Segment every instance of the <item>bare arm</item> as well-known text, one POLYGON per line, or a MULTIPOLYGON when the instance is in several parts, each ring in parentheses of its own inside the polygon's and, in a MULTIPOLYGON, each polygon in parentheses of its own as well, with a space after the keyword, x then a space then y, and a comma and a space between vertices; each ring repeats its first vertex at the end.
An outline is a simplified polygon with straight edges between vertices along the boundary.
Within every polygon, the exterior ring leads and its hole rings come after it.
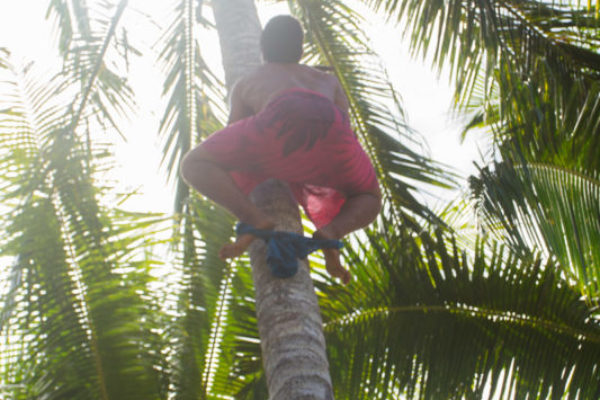
POLYGON ((253 111, 244 101, 242 95, 243 81, 239 81, 233 86, 230 98, 230 113, 229 117, 228 124, 231 124, 235 122, 245 118, 253 115, 253 111))

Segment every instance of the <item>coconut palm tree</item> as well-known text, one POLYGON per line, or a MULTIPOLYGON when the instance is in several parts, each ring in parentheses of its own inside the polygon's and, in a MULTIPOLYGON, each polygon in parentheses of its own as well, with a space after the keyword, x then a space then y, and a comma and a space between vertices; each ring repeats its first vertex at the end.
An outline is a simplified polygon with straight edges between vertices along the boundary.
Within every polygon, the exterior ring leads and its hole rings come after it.
MULTIPOLYGON (((450 180, 420 150, 418 137, 404 124, 398 98, 361 29, 363 18, 349 2, 296 0, 287 3, 308 31, 304 62, 332 66, 349 96, 354 127, 378 169, 385 196, 385 211, 370 229, 347 242, 345 257, 356 277, 350 287, 337 286, 322 274, 322 259, 311 258, 329 360, 333 392, 337 399, 454 398, 598 398, 600 342, 595 285, 597 227, 585 217, 597 211, 597 175, 593 159, 598 121, 594 93, 597 11, 565 3, 489 1, 458 2, 371 0, 365 4, 408 26, 415 50, 433 49, 437 65, 453 65, 460 101, 477 109, 472 125, 493 123, 499 167, 484 169, 472 181, 488 222, 482 225, 492 237, 478 236, 471 247, 454 240, 443 213, 434 213, 419 201, 417 191, 409 182, 450 185, 450 180)), ((181 155, 221 125, 226 87, 206 63, 201 31, 214 27, 203 1, 178 0, 162 19, 164 26, 156 52, 164 75, 165 110, 158 129, 164 141, 164 165, 175 187, 175 215, 168 258, 169 285, 153 286, 152 239, 160 216, 122 212, 106 206, 110 185, 100 183, 110 152, 94 131, 125 134, 121 116, 131 113, 135 93, 127 86, 128 59, 139 52, 130 39, 137 26, 126 23, 135 13, 127 2, 52 0, 48 13, 57 28, 64 69, 50 81, 34 67, 16 67, 8 54, 0 51, 0 67, 8 84, 1 98, 2 172, 5 227, 4 254, 13 256, 0 316, 1 348, 0 389, 14 398, 264 399, 269 397, 261 352, 254 285, 247 259, 228 265, 217 259, 218 246, 230 238, 232 221, 222 210, 190 192, 176 175, 181 155)), ((228 55, 228 43, 222 43, 227 85, 256 60, 256 21, 253 1, 213 2, 216 25, 222 40, 243 45, 228 55), (234 19, 237 32, 228 32, 227 16, 234 19)))
MULTIPOLYGON (((494 139, 494 158, 480 169, 480 176, 471 182, 486 220, 486 230, 501 235, 517 252, 528 253, 533 248, 559 260, 563 273, 578 282, 579 289, 586 298, 597 299, 599 274, 598 217, 598 157, 600 58, 598 53, 600 25, 597 6, 570 1, 538 2, 491 1, 478 4, 450 4, 440 7, 424 2, 419 4, 406 2, 406 8, 394 15, 405 20, 420 20, 413 27, 419 37, 441 20, 445 29, 431 42, 420 42, 423 49, 432 43, 439 64, 454 63, 458 88, 457 98, 462 100, 464 108, 474 113, 468 128, 488 126, 494 139), (468 53, 454 51, 458 46, 470 49, 468 53), (493 229, 499 222, 503 230, 493 229)), ((391 2, 379 1, 377 5, 383 7, 391 2)))
MULTIPOLYGON (((545 294, 534 288, 554 280, 553 288, 572 287, 569 295, 554 293, 557 303, 568 307, 581 291, 585 296, 581 306, 592 305, 581 316, 584 323, 593 321, 595 258, 597 251, 597 180, 580 172, 563 174, 561 166, 543 175, 546 165, 533 171, 535 187, 529 180, 524 183, 502 176, 486 182, 486 211, 503 208, 502 221, 515 242, 514 232, 542 230, 542 256, 535 256, 536 248, 511 245, 511 255, 495 249, 487 259, 483 246, 476 249, 472 265, 455 250, 454 258, 442 249, 443 241, 423 236, 423 247, 440 254, 441 261, 428 257, 432 269, 425 279, 434 281, 430 296, 441 300, 439 308, 421 300, 395 305, 393 298, 372 305, 356 304, 351 300, 375 297, 372 288, 363 296, 349 295, 343 299, 353 306, 340 312, 349 318, 335 318, 331 329, 351 331, 337 345, 328 337, 328 351, 342 358, 344 367, 334 379, 335 396, 351 398, 389 398, 404 391, 411 396, 429 398, 478 397, 495 392, 517 397, 578 396, 594 398, 598 387, 594 372, 598 355, 594 350, 581 359, 579 338, 595 347, 595 323, 588 324, 589 334, 571 336, 573 343, 558 345, 562 322, 537 314, 545 294), (452 344, 445 342, 443 332, 424 336, 441 347, 431 353, 413 337, 422 338, 423 330, 412 337, 388 333, 402 330, 398 316, 413 315, 406 323, 414 323, 414 314, 440 312, 438 322, 464 314, 521 326, 523 331, 504 332, 497 326, 495 340, 478 339, 474 327, 463 329, 448 320, 439 326, 453 326, 452 344), (497 275, 504 294, 486 299, 476 296, 463 303, 445 291, 437 291, 443 284, 432 276, 439 268, 441 281, 450 276, 464 276, 464 293, 481 293, 485 285, 473 277, 497 275), (549 367, 547 349, 530 328, 552 337, 553 346, 564 350, 551 356, 558 364, 549 367), (398 345, 402 337, 422 351, 406 352, 410 345, 398 345), (561 262, 547 264, 548 254, 560 257, 561 262), (449 377, 449 370, 465 371, 465 375, 449 377), (586 375, 575 378, 565 371, 579 371, 586 375), (467 340, 463 348, 456 340, 459 335, 467 340), (501 356, 506 349, 502 343, 511 343, 512 349, 501 356), (562 225, 553 223, 562 217, 569 217, 562 225), (513 219, 516 214, 521 220, 516 229, 513 219), (354 351, 348 351, 349 343, 358 343, 354 351), (549 368, 535 368, 535 360, 549 368), (499 185, 501 179, 514 186, 499 185), (570 360, 563 357, 570 353, 576 357, 570 360), (550 270, 558 270, 550 279, 550 270), (573 276, 580 282, 574 287, 573 276), (570 272, 564 281, 563 271, 570 272), (549 202, 558 195, 559 201, 549 202)), ((548 143, 539 139, 534 150, 514 146, 514 142, 522 144, 521 136, 540 131, 531 115, 555 116, 556 121, 565 116, 564 107, 571 107, 570 119, 586 130, 585 137, 592 138, 598 122, 593 105, 597 95, 592 81, 595 55, 589 42, 577 47, 583 32, 592 40, 595 36, 590 32, 597 23, 585 9, 573 12, 559 7, 552 9, 546 4, 529 3, 521 8, 511 2, 492 2, 480 4, 378 1, 369 4, 414 25, 412 31, 415 49, 426 49, 429 43, 436 44, 436 62, 455 64, 459 91, 457 97, 465 102, 473 98, 473 88, 482 87, 484 96, 499 90, 503 108, 484 108, 487 117, 505 117, 501 121, 511 129, 501 131, 499 152, 510 160, 522 161, 523 157, 535 159, 548 143), (552 38, 539 33, 558 30, 562 39, 571 35, 571 44, 560 43, 545 51, 552 38), (549 67, 526 70, 541 56, 550 58, 549 67), (533 95, 543 86, 553 91, 542 99, 533 95), (524 76, 532 76, 525 90, 517 90, 524 76), (439 35, 430 41, 432 28, 441 26, 439 35), (573 94, 573 81, 584 93, 573 94), (569 15, 577 16, 573 21, 564 20, 569 15), (473 37, 481 37, 481 42, 472 43, 473 37), (507 152, 510 145, 520 151, 507 152), (579 61, 580 69, 572 69, 579 61), (530 21, 540 21, 541 27, 530 21)), ((379 249, 379 255, 370 267, 376 270, 376 265, 386 265, 391 272, 399 267, 385 263, 386 258, 398 261, 412 258, 390 244, 397 240, 405 242, 409 234, 387 233, 385 242, 373 238, 371 244, 379 249)), ((327 10, 328 5, 304 7, 308 2, 296 2, 298 15, 304 10, 318 21, 328 20, 319 11, 327 10)), ((579 138, 576 142, 571 141, 562 146, 572 150, 575 143, 589 152, 595 142, 579 138)), ((403 299, 414 287, 403 287, 401 278, 393 281, 404 289, 397 295, 403 299)), ((369 248, 361 248, 356 257, 364 264, 369 248)), ((397 275, 414 284, 405 271, 397 271, 397 275)), ((569 319, 578 313, 565 310, 564 318, 569 319)), ((402 263, 403 269, 420 263, 413 259, 412 263, 402 263)), ((361 282, 367 282, 374 274, 366 272, 361 282)), ((339 299, 340 293, 327 291, 330 296, 339 299)), ((598 157, 588 157, 587 162, 595 163, 598 157)), ((388 219, 386 227, 398 226, 388 219)), ((320 32, 314 24, 309 32, 320 32)), ((546 132, 546 139, 554 134, 554 130, 546 132)), ((579 160, 586 153, 577 152, 579 160)), ((486 96, 487 103, 495 98, 486 96)), ((571 133, 573 125, 564 131, 571 133)), ((552 144, 561 140, 553 137, 552 144)))
MULTIPOLYGON (((307 261, 300 262, 299 272, 293 277, 284 281, 272 275, 266 261, 266 243, 256 242, 250 252, 256 300, 256 311, 263 363, 270 399, 291 399, 304 397, 330 399, 333 395, 322 328, 322 320, 307 261)), ((213 7, 216 24, 220 39, 227 87, 231 87, 234 82, 261 62, 259 39, 261 28, 254 1, 216 2, 213 7)), ((276 229, 289 232, 302 233, 302 227, 297 204, 287 186, 281 182, 265 182, 254 190, 251 197, 260 208, 277 222, 276 229)))
MULTIPOLYGON (((289 342, 291 354, 296 354, 296 358, 290 358, 288 353, 282 353, 283 349, 279 347, 277 353, 267 348, 263 350, 263 363, 267 369, 266 374, 271 387, 270 392, 276 393, 283 398, 290 398, 290 388, 301 392, 306 392, 307 388, 297 385, 295 389, 293 385, 286 385, 274 375, 278 371, 284 371, 279 375, 294 382, 305 381, 308 387, 313 386, 312 390, 331 392, 330 388, 320 389, 320 384, 328 382, 329 378, 325 375, 327 362, 323 350, 323 339, 317 335, 316 339, 307 334, 316 330, 315 326, 304 329, 308 336, 303 342, 317 345, 316 349, 307 348, 301 352, 291 339, 298 334, 290 336, 290 332, 273 325, 274 321, 280 320, 287 321, 294 317, 298 319, 300 325, 314 320, 318 329, 320 319, 318 308, 314 307, 316 299, 312 293, 312 286, 308 274, 304 273, 298 275, 299 285, 290 284, 286 285, 279 284, 277 280, 270 279, 264 291, 280 301, 284 294, 289 298, 302 305, 313 305, 312 308, 298 309, 294 311, 282 303, 280 309, 285 310, 284 315, 275 318, 268 315, 270 311, 278 311, 267 301, 261 302, 263 309, 257 308, 259 330, 267 333, 272 332, 273 339, 269 342, 289 342), (280 362, 271 362, 270 358, 276 359, 281 360, 287 360, 288 365, 296 365, 296 375, 292 375, 283 368, 280 362), (301 361, 314 359, 316 354, 322 354, 317 358, 321 364, 313 364, 302 369, 297 367, 301 361), (307 377, 307 371, 319 372, 319 375, 313 373, 313 384, 307 377), (298 302, 298 298, 308 297, 308 301, 298 302), (298 289, 309 290, 307 293, 298 292, 298 289), (272 374, 269 368, 277 367, 272 374), (260 327, 267 322, 268 326, 260 327)), ((214 8, 216 26, 219 31, 222 49, 226 83, 228 87, 245 71, 260 62, 258 39, 260 29, 256 15, 254 2, 249 1, 244 1, 237 3, 227 4, 216 2, 214 8)), ((354 108, 359 118, 363 119, 363 132, 370 130, 376 130, 385 140, 385 132, 377 125, 366 119, 381 116, 384 120, 388 120, 391 126, 401 126, 395 119, 383 116, 385 112, 383 108, 374 111, 357 104, 354 108)), ((194 125, 188 122, 173 129, 170 133, 168 143, 184 143, 183 147, 177 147, 175 153, 179 156, 189 149, 189 132, 188 127, 194 125)), ((204 369, 203 377, 207 378, 205 388, 212 384, 209 377, 214 374, 212 368, 227 365, 224 359, 218 360, 213 358, 221 355, 217 352, 207 354, 209 360, 197 359, 198 363, 195 367, 199 369, 204 369)), ((256 271, 265 270, 264 263, 264 257, 256 256, 255 260, 260 259, 263 266, 259 268, 254 268, 254 280, 257 291, 256 298, 266 298, 263 294, 258 291, 261 286, 259 276, 264 277, 265 273, 256 271)), ((407 205, 420 213, 429 217, 427 209, 414 200, 410 203, 411 196, 401 196, 396 195, 395 199, 402 199, 407 205)), ((429 175, 429 171, 425 168, 426 160, 415 153, 408 152, 406 147, 403 152, 416 160, 416 165, 421 165, 423 176, 429 175)), ((215 317, 216 322, 220 324, 225 317, 222 313, 228 307, 225 303, 228 299, 221 299, 222 303, 216 308, 215 317)), ((355 51, 345 53, 345 58, 340 58, 338 68, 346 68, 356 62, 351 59, 355 51)), ((320 57, 318 48, 314 47, 307 52, 309 58, 317 59, 320 57)), ((177 60, 189 60, 194 57, 191 53, 178 55, 177 60)), ((171 100, 169 104, 183 104, 185 93, 179 93, 179 101, 171 100)), ((193 12, 193 7, 187 1, 186 5, 182 4, 179 9, 193 12)), ((405 184, 397 185, 396 190, 408 192, 405 184)), ((292 227, 282 225, 281 228, 287 230, 297 230, 300 226, 292 227)), ((225 286, 230 284, 231 276, 226 276, 223 282, 225 286)), ((196 20, 192 15, 181 19, 188 21, 196 20)), ((396 142, 389 149, 398 149, 400 144, 396 142)), ((364 48, 364 44, 359 37, 355 41, 364 48)), ((186 45, 179 48, 189 50, 195 47, 186 45)), ((179 35, 184 38, 184 32, 191 32, 181 29, 179 35)), ((367 91, 361 93, 357 90, 360 95, 357 100, 364 96, 367 91)), ((337 35, 335 40, 341 42, 341 35, 337 35)), ((193 337, 195 341, 197 336, 188 333, 188 337, 193 337)), ((212 229, 209 234, 215 238, 215 233, 212 229)), ((294 221, 294 217, 282 219, 294 221)), ((177 114, 182 115, 183 111, 177 110, 177 114)), ((272 194, 267 198, 278 198, 272 194)), ((223 368, 224 373, 229 373, 228 369, 223 368)), ((177 165, 177 162, 171 162, 171 166, 177 165)), ((215 331, 210 334, 214 340, 215 331)), ((368 74, 360 70, 364 77, 368 74)), ((403 213, 398 208, 399 216, 403 213)), ((192 286, 190 290, 198 290, 192 286)), ((381 84, 386 84, 383 78, 381 84)), ((364 83, 362 88, 368 88, 364 83)), ((332 33, 327 29, 325 33, 332 33)), ((183 354, 190 354, 186 350, 183 354)), ((185 78, 178 81, 184 82, 185 78)), ((396 155, 393 159, 399 159, 396 155)), ((362 81, 358 79, 357 84, 362 81)))
MULTIPOLYGON (((331 297, 336 299, 331 306, 334 315, 324 312, 328 334, 328 348, 332 365, 343 365, 344 369, 332 367, 336 396, 340 398, 390 398, 404 393, 410 396, 429 398, 479 397, 501 393, 519 398, 527 396, 576 395, 595 397, 597 353, 590 350, 583 359, 576 349, 583 342, 595 347, 597 326, 590 319, 589 303, 579 302, 584 310, 580 320, 590 331, 582 336, 573 331, 571 344, 559 343, 564 335, 562 318, 569 320, 577 314, 570 315, 569 307, 578 296, 577 290, 549 295, 566 310, 549 316, 539 307, 546 295, 544 291, 548 284, 556 289, 573 286, 551 271, 562 267, 558 264, 549 264, 530 251, 514 253, 478 245, 471 261, 454 248, 450 254, 445 248, 446 237, 421 234, 422 244, 405 250, 391 244, 410 240, 411 236, 390 217, 383 225, 388 230, 394 225, 394 231, 383 233, 376 229, 369 233, 370 245, 357 249, 354 257, 374 271, 387 267, 379 276, 367 270, 358 281, 366 285, 363 296, 356 296, 355 288, 340 301, 340 292, 324 286, 322 302, 331 297), (478 279, 484 275, 497 285, 497 296, 481 297, 485 284, 478 279), (548 343, 537 339, 538 333, 549 337, 559 353, 548 354, 548 343), (506 331, 497 326, 481 327, 481 320, 500 322, 512 328, 506 331), (413 331, 404 327, 413 323, 422 315, 427 316, 426 322, 413 331), (428 292, 424 297, 441 301, 433 305, 416 294, 415 288, 428 292), (416 267, 424 277, 419 285, 409 271, 416 267), (442 282, 453 276, 460 276, 461 282, 448 285, 442 282), (494 338, 478 334, 478 328, 494 333, 494 338), (438 322, 441 330, 426 331, 426 325, 434 326, 438 322), (365 262, 370 251, 375 251, 373 263, 365 262), (424 253, 429 255, 424 262, 414 255, 424 253), (564 371, 579 371, 584 375, 576 377, 564 371), (536 368, 535 359, 549 368, 536 368), (454 334, 446 335, 442 329, 450 327, 454 334), (372 280, 385 289, 367 285, 372 280), (568 391, 573 382, 578 382, 576 390, 568 391), (555 367, 545 363, 549 359, 556 361, 555 367), (465 293, 473 293, 473 297, 466 301, 465 293), (426 289, 425 281, 431 281, 431 289, 426 289), (394 282, 391 287, 384 284, 388 279, 394 282), (465 372, 451 376, 450 371, 465 372), (458 342, 457 337, 465 338, 464 342, 458 342), (379 298, 371 303, 365 299, 379 298), (403 328, 407 335, 398 334, 403 328)), ((448 44, 463 32, 450 29, 466 21, 472 30, 482 30, 479 14, 457 3, 453 14, 446 5, 439 4, 438 14, 430 12, 433 4, 389 2, 388 13, 403 9, 415 21, 430 18, 416 28, 415 43, 427 43, 427 30, 438 22, 440 16, 460 22, 447 25, 449 40, 441 34, 438 61, 456 55, 460 67, 459 84, 470 74, 477 76, 481 70, 466 52, 454 52, 448 44)), ((348 25, 348 10, 342 11, 341 3, 319 4, 297 1, 292 8, 302 19, 317 45, 322 46, 327 60, 335 64, 352 52, 335 41, 335 30, 348 25)), ((248 351, 248 360, 257 358, 249 341, 235 348, 248 351)), ((499 52, 500 46, 492 40, 479 51, 499 52)), ((246 381, 255 382, 255 372, 249 369, 246 381)), ((251 399, 253 390, 261 390, 245 386, 245 392, 251 399)), ((467 82, 458 87, 466 92, 472 91, 467 82)), ((468 49, 468 34, 461 45, 468 49)))
MULTIPOLYGON (((91 16, 91 10, 77 10, 79 26, 71 32, 61 32, 61 42, 64 58, 64 71, 48 79, 34 66, 14 66, 6 53, 3 60, 2 139, 3 198, 10 210, 3 215, 5 225, 4 254, 12 256, 13 261, 8 271, 10 285, 4 299, 1 325, 3 330, 3 382, 11 383, 10 396, 14 398, 93 398, 108 399, 123 395, 133 399, 159 399, 164 390, 158 378, 156 355, 145 349, 157 347, 151 297, 147 287, 149 276, 143 272, 151 266, 151 259, 140 260, 134 254, 147 242, 141 234, 150 224, 152 216, 120 213, 99 202, 101 186, 94 181, 100 169, 105 167, 107 148, 91 138, 90 126, 101 122, 110 126, 115 114, 130 107, 131 95, 124 83, 107 65, 116 55, 109 50, 126 3, 122 2, 91 16)), ((64 17, 62 5, 54 1, 50 10, 64 17)))

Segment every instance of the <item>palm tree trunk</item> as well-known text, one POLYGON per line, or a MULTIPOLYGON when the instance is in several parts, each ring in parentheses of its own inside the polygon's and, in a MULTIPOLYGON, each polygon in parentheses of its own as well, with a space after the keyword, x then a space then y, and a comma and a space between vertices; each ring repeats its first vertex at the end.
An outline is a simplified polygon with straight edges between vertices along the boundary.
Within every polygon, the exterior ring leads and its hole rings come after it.
POLYGON ((261 26, 254 0, 214 0, 212 4, 217 30, 219 36, 226 84, 229 89, 242 76, 252 68, 261 64, 260 43, 261 26))
MULTIPOLYGON (((266 247, 264 242, 256 240, 249 248, 256 294, 256 309, 263 361, 270 399, 277 400, 311 399, 322 400, 333 399, 333 395, 319 306, 306 259, 300 262, 299 272, 292 278, 282 279, 273 277, 266 263, 266 247)), ((232 84, 251 68, 260 64, 260 51, 259 40, 261 28, 255 5, 253 0, 214 0, 213 5, 215 19, 220 38, 227 86, 231 88, 232 84)), ((302 229, 298 207, 288 187, 284 183, 272 180, 258 186, 251 195, 252 201, 276 221, 276 229, 301 233, 302 229)))
MULTIPOLYGON (((320 311, 307 260, 300 260, 297 274, 291 278, 281 279, 273 276, 266 262, 266 247, 263 241, 253 241, 249 250, 256 293, 256 309, 263 361, 271 400, 310 399, 326 400, 333 399, 332 386, 330 377, 320 311)), ((252 201, 276 220, 276 229, 301 233, 302 228, 297 204, 286 184, 275 180, 268 180, 251 193, 252 201)))

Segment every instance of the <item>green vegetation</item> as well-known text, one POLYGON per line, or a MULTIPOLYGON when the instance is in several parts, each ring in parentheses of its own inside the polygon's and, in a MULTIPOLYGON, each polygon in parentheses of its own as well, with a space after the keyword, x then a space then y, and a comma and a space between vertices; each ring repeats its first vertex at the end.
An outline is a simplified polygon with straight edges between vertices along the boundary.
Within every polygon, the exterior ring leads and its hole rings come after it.
MULTIPOLYGON (((385 211, 370 229, 347 241, 345 257, 356 279, 346 288, 327 280, 320 258, 312 260, 327 342, 336 399, 462 399, 466 398, 597 399, 600 395, 600 99, 600 2, 468 0, 363 0, 364 5, 404 28, 415 55, 433 55, 434 67, 449 69, 456 88, 456 110, 470 117, 463 134, 491 135, 494 147, 475 175, 464 183, 420 151, 421 141, 405 122, 399 98, 368 41, 357 1, 289 0, 289 9, 307 28, 306 63, 332 66, 350 98, 352 123, 377 168, 385 197, 385 211), (439 213, 422 202, 417 189, 428 186, 451 188, 463 185, 470 196, 439 213), (471 216, 473 223, 456 224, 471 216)), ((125 0, 48 0, 47 17, 58 33, 57 51, 62 59, 62 71, 50 77, 35 65, 15 65, 8 49, 0 49, 0 182, 3 260, 0 306, 0 399, 266 399, 267 395, 261 363, 252 282, 247 259, 228 265, 217 258, 218 246, 231 238, 233 220, 222 210, 189 191, 176 172, 182 155, 223 123, 226 89, 202 57, 207 57, 199 31, 214 29, 202 0, 173 0, 160 19, 162 41, 153 49, 164 74, 164 110, 157 131, 164 143, 164 171, 174 183, 174 215, 126 212, 108 204, 118 193, 101 177, 114 161, 112 146, 127 135, 123 116, 136 115, 137 95, 129 84, 128 61, 143 52, 128 39, 137 26, 127 19, 140 14, 125 0)))

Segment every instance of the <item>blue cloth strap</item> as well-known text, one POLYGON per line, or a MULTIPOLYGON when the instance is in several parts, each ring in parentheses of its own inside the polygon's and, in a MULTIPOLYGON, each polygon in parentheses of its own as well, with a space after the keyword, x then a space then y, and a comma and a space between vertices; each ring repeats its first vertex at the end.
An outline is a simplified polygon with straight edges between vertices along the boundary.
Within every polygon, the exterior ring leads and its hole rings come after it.
POLYGON ((236 230, 237 235, 250 234, 264 240, 267 244, 267 262, 273 275, 280 278, 286 278, 294 276, 298 269, 298 259, 304 259, 312 252, 318 249, 333 248, 340 249, 344 244, 338 240, 329 240, 309 238, 299 234, 291 232, 278 231, 257 229, 250 225, 245 223, 237 223, 236 230))

